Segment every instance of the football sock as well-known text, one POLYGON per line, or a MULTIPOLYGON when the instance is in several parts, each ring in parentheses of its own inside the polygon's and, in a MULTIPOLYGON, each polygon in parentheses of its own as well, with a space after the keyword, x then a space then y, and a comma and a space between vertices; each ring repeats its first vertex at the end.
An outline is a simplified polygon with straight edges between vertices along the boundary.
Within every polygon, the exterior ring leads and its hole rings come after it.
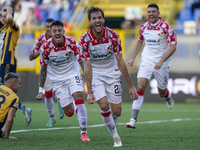
POLYGON ((55 119, 54 114, 54 103, 52 95, 52 92, 45 92, 45 103, 47 111, 51 119, 55 119))
POLYGON ((137 122, 138 113, 139 115, 139 110, 136 109, 132 109, 132 118, 136 120, 137 122))
POLYGON ((20 102, 19 101, 18 108, 24 113, 25 110, 25 106, 20 102))
POLYGON ((133 101, 132 106, 132 119, 133 117, 136 121, 137 119, 137 117, 140 110, 142 106, 144 99, 144 93, 139 91, 137 91, 139 96, 137 100, 133 101))
POLYGON ((113 132, 112 134, 113 138, 118 137, 119 137, 118 133, 117 132, 113 132))
POLYGON ((111 110, 110 109, 107 111, 102 111, 101 109, 101 115, 104 122, 107 128, 111 135, 115 132, 117 132, 117 131, 113 118, 111 114, 111 110))
POLYGON ((75 104, 75 101, 73 101, 74 110, 76 111, 77 114, 77 108, 75 104))
POLYGON ((86 129, 87 127, 87 113, 86 108, 84 104, 84 100, 83 99, 79 99, 75 101, 75 104, 77 109, 76 113, 77 111, 77 115, 79 123, 81 130, 81 134, 83 133, 87 133, 86 129))
POLYGON ((166 89, 167 91, 167 93, 165 97, 164 97, 166 101, 169 101, 171 97, 171 91, 170 93, 168 89, 166 89))

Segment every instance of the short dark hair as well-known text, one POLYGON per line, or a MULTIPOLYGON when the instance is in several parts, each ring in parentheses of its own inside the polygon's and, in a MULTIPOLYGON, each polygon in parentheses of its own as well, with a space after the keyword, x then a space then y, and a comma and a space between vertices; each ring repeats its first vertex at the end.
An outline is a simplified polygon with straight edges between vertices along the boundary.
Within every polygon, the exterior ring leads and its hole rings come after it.
POLYGON ((55 21, 54 20, 50 27, 51 30, 53 28, 51 27, 55 25, 58 26, 62 26, 63 27, 64 26, 62 21, 58 20, 55 21))
POLYGON ((158 12, 159 10, 159 9, 158 5, 153 3, 154 4, 149 4, 147 8, 148 10, 149 7, 153 7, 157 8, 158 12))
MULTIPOLYGON (((13 18, 14 16, 15 10, 12 8, 13 12, 12 13, 13 18)), ((4 7, 3 12, 7 12, 7 9, 5 8, 4 7)))
POLYGON ((6 74, 4 78, 5 82, 10 79, 13 78, 17 79, 20 78, 21 80, 21 77, 17 74, 13 72, 10 72, 6 74))
POLYGON ((45 23, 49 22, 47 23, 52 22, 55 20, 51 18, 47 18, 49 19, 46 19, 45 23))
POLYGON ((92 7, 94 6, 90 7, 87 11, 89 21, 91 18, 91 13, 100 12, 101 12, 103 19, 104 17, 104 13, 102 9, 98 7, 92 7))

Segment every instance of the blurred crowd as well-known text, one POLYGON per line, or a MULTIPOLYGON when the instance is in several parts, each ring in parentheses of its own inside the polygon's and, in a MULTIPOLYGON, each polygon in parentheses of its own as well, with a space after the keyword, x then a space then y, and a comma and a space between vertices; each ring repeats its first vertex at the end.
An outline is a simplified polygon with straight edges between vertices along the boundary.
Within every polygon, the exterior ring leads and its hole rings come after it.
POLYGON ((79 2, 79 0, 1 0, 0 3, 0 10, 6 5, 13 7, 15 10, 15 14, 14 19, 19 26, 34 26, 41 25, 43 26, 47 18, 52 18, 55 20, 62 20, 67 26, 67 23, 70 19, 74 10, 79 2))

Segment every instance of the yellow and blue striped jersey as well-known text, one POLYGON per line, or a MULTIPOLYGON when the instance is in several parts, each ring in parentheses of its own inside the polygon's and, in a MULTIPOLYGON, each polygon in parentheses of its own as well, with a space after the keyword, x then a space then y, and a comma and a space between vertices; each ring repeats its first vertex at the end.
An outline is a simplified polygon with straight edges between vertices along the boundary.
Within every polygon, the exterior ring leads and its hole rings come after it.
POLYGON ((2 24, 4 23, 0 22, 0 44, 1 62, 0 64, 8 64, 15 65, 16 61, 15 54, 15 50, 19 36, 20 32, 18 31, 20 30, 18 25, 15 24, 13 27, 11 27, 7 24, 2 24))
POLYGON ((8 112, 11 107, 17 110, 18 105, 19 101, 19 97, 9 88, 5 86, 2 83, 0 86, 0 123, 3 123, 7 117, 8 112))

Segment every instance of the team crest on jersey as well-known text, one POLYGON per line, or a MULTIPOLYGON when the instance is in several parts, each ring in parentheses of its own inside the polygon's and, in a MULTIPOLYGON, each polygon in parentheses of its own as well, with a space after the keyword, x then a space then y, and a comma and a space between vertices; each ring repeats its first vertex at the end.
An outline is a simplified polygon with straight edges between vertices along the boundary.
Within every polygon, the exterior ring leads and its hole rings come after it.
POLYGON ((163 32, 157 34, 160 36, 162 36, 163 32))
POLYGON ((112 48, 112 46, 110 46, 109 45, 108 50, 111 50, 112 48))
POLYGON ((64 55, 67 55, 65 56, 70 55, 71 52, 68 53, 64 55))

